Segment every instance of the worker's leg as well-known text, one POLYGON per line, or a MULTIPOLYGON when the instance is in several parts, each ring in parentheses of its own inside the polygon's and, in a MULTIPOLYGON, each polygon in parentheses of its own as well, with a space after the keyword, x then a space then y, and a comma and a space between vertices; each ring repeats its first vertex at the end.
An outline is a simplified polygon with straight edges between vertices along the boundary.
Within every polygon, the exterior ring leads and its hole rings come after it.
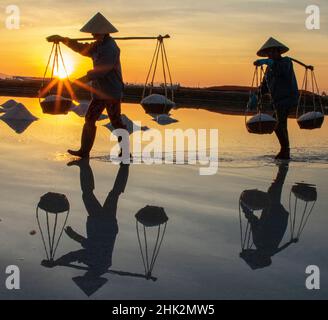
POLYGON ((80 149, 76 151, 68 150, 71 155, 77 156, 83 158, 88 158, 91 150, 93 146, 96 134, 96 122, 102 113, 105 108, 105 103, 101 100, 92 100, 85 118, 85 123, 83 127, 82 135, 81 140, 81 145, 80 149))
POLYGON ((287 127, 288 121, 289 108, 283 107, 279 107, 281 108, 277 108, 277 116, 278 124, 276 129, 275 132, 281 147, 281 151, 279 153, 276 157, 276 159, 283 159, 287 160, 290 159, 290 147, 289 136, 287 127))
MULTIPOLYGON (((108 100, 106 104, 106 109, 112 125, 113 125, 114 129, 127 129, 126 125, 122 122, 121 113, 121 102, 116 100, 108 100)), ((121 142, 122 142, 122 137, 118 136, 118 141, 120 144, 121 150, 119 155, 121 158, 123 154, 121 142)))
POLYGON ((126 129, 126 127, 122 121, 121 114, 121 103, 120 101, 112 100, 114 101, 108 100, 110 101, 106 101, 106 109, 111 122, 111 123, 115 129, 126 129))

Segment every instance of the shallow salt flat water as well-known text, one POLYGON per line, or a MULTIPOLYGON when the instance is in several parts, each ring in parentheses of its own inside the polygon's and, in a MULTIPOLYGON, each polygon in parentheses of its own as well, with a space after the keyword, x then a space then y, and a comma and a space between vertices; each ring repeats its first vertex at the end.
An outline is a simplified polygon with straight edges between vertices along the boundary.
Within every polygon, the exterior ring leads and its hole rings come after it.
MULTIPOLYGON (((4 287, 5 274, 0 272, 0 299, 87 299, 125 299, 326 299, 328 294, 327 233, 327 187, 328 147, 327 122, 321 130, 311 132, 299 130, 295 120, 289 120, 294 160, 288 167, 273 163, 272 156, 278 147, 274 136, 253 136, 246 132, 243 117, 218 114, 202 110, 185 109, 173 110, 171 115, 180 122, 165 127, 159 126, 136 105, 123 105, 123 112, 131 119, 151 128, 161 129, 218 128, 220 137, 219 170, 215 176, 199 176, 199 165, 132 165, 123 169, 109 161, 107 155, 114 142, 109 143, 109 130, 103 126, 108 120, 101 121, 90 166, 85 163, 80 167, 66 165, 72 158, 65 153, 66 148, 78 146, 83 120, 74 114, 66 116, 53 116, 43 115, 36 99, 19 99, 39 120, 33 123, 20 135, 11 127, 22 129, 0 121, 0 205, 0 271, 13 264, 19 266, 21 271, 21 290, 9 291, 4 287), (301 221, 303 204, 300 200, 296 212, 291 202, 295 200, 291 190, 295 183, 301 182, 316 185, 317 201, 298 241, 272 256, 270 265, 254 270, 240 257, 241 249, 239 210, 239 200, 243 190, 256 189, 275 194, 281 193, 281 206, 274 207, 278 216, 282 212, 301 221), (55 261, 70 253, 70 263, 47 268, 40 263, 47 258, 36 218, 36 208, 41 196, 48 192, 64 193, 71 204, 67 225, 85 238, 87 234, 87 208, 93 212, 97 207, 97 199, 102 206, 109 194, 114 204, 113 191, 126 183, 125 192, 118 196, 116 214, 119 231, 113 243, 113 224, 104 229, 101 223, 95 223, 90 235, 97 236, 105 229, 105 245, 94 247, 88 257, 89 267, 81 260, 86 260, 82 245, 63 233, 54 256, 55 261), (147 280, 138 241, 135 214, 148 205, 164 208, 168 219, 164 236, 152 273, 153 279, 147 280), (305 270, 308 265, 318 265, 321 271, 321 291, 310 291, 305 288, 305 270), (112 262, 108 273, 95 274, 104 258, 112 262), (95 190, 91 182, 90 171, 94 177, 95 190), (82 185, 80 179, 80 170, 82 174, 82 185), (36 235, 30 234, 35 229, 36 235)), ((272 221, 264 227, 275 234, 284 233, 280 248, 290 241, 290 225, 278 225, 272 221)), ((151 256, 157 235, 157 228, 148 228, 147 233, 147 244, 151 256)), ((48 241, 46 223, 43 219, 42 224, 46 245, 48 241)), ((64 216, 60 214, 56 232, 60 232, 64 216)), ((247 221, 242 211, 243 227, 247 221)), ((260 217, 262 211, 256 211, 256 216, 260 217)), ((9 98, 0 98, 1 103, 9 98)))

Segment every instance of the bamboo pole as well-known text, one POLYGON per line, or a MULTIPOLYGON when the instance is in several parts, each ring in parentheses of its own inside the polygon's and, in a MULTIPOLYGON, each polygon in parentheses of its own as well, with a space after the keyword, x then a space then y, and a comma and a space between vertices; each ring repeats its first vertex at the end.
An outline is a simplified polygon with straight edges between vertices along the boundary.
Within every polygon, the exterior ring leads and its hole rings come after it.
POLYGON ((292 58, 290 58, 291 60, 300 65, 306 68, 307 69, 309 69, 313 71, 314 69, 314 67, 310 65, 307 65, 300 61, 296 59, 292 58))
MULTIPOLYGON (((138 37, 113 37, 114 40, 156 40, 169 39, 170 37, 170 35, 166 34, 168 35, 162 36, 162 35, 151 37, 144 36, 138 37)), ((71 38, 71 40, 80 41, 95 41, 95 39, 93 38, 71 38)))

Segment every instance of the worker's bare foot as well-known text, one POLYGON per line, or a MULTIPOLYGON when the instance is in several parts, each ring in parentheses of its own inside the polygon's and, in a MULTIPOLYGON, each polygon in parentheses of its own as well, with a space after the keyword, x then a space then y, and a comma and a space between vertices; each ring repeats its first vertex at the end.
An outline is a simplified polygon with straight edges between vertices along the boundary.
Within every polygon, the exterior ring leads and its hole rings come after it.
POLYGON ((67 163, 67 165, 68 167, 77 166, 81 167, 82 165, 89 164, 89 158, 79 158, 81 159, 74 160, 67 163))
POLYGON ((67 152, 72 155, 83 159, 91 157, 90 156, 88 152, 84 152, 80 150, 75 151, 73 150, 68 150, 67 152))

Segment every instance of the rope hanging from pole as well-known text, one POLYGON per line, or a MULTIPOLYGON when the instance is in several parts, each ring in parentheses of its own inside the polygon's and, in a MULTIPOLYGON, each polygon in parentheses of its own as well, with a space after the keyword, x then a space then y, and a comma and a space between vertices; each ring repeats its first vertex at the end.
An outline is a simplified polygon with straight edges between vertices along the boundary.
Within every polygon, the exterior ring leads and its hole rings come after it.
POLYGON ((157 39, 157 41, 155 49, 147 75, 142 95, 142 99, 141 103, 147 113, 152 114, 166 114, 175 106, 174 101, 174 91, 171 70, 169 64, 167 53, 164 42, 165 37, 159 36, 157 39), (162 87, 163 94, 153 93, 156 91, 158 92, 160 89, 155 90, 155 79, 159 66, 162 70, 163 81, 164 80, 162 87))
POLYGON ((164 87, 165 97, 168 98, 168 84, 170 87, 171 93, 170 97, 173 101, 174 99, 173 82, 167 55, 164 42, 162 36, 157 40, 155 51, 151 63, 146 79, 144 88, 142 98, 145 98, 147 91, 148 86, 149 88, 149 94, 152 94, 154 87, 155 76, 156 76, 159 59, 161 60, 162 69, 164 81, 164 87), (167 80, 167 74, 169 79, 169 83, 167 80), (149 82, 150 77, 151 81, 149 82))
POLYGON ((260 69, 257 65, 255 69, 252 82, 252 89, 250 90, 249 99, 246 109, 245 114, 245 124, 247 129, 249 133, 258 134, 272 134, 277 126, 276 113, 276 109, 272 101, 270 89, 268 83, 265 72, 262 65, 260 69), (263 101, 262 86, 264 82, 267 87, 270 97, 273 110, 273 117, 269 114, 264 113, 263 101), (254 113, 256 110, 256 114, 248 120, 248 113, 254 113))
POLYGON ((54 41, 51 51, 44 74, 39 93, 39 102, 41 106, 44 113, 53 114, 67 114, 68 110, 72 106, 72 102, 75 98, 74 92, 72 88, 68 73, 64 60, 60 45, 60 44, 54 41), (64 87, 66 88, 68 93, 70 94, 70 99, 62 96, 64 87), (65 76, 63 79, 60 79, 60 75, 61 67, 65 76), (48 71, 50 71, 50 78, 47 78, 48 71), (45 99, 42 102, 41 99, 45 99))
POLYGON ((314 71, 314 68, 305 68, 305 72, 303 80, 297 107, 296 114, 297 121, 301 129, 309 129, 309 130, 321 128, 324 121, 324 108, 318 85, 314 71), (308 101, 309 96, 311 96, 311 101, 308 101))

